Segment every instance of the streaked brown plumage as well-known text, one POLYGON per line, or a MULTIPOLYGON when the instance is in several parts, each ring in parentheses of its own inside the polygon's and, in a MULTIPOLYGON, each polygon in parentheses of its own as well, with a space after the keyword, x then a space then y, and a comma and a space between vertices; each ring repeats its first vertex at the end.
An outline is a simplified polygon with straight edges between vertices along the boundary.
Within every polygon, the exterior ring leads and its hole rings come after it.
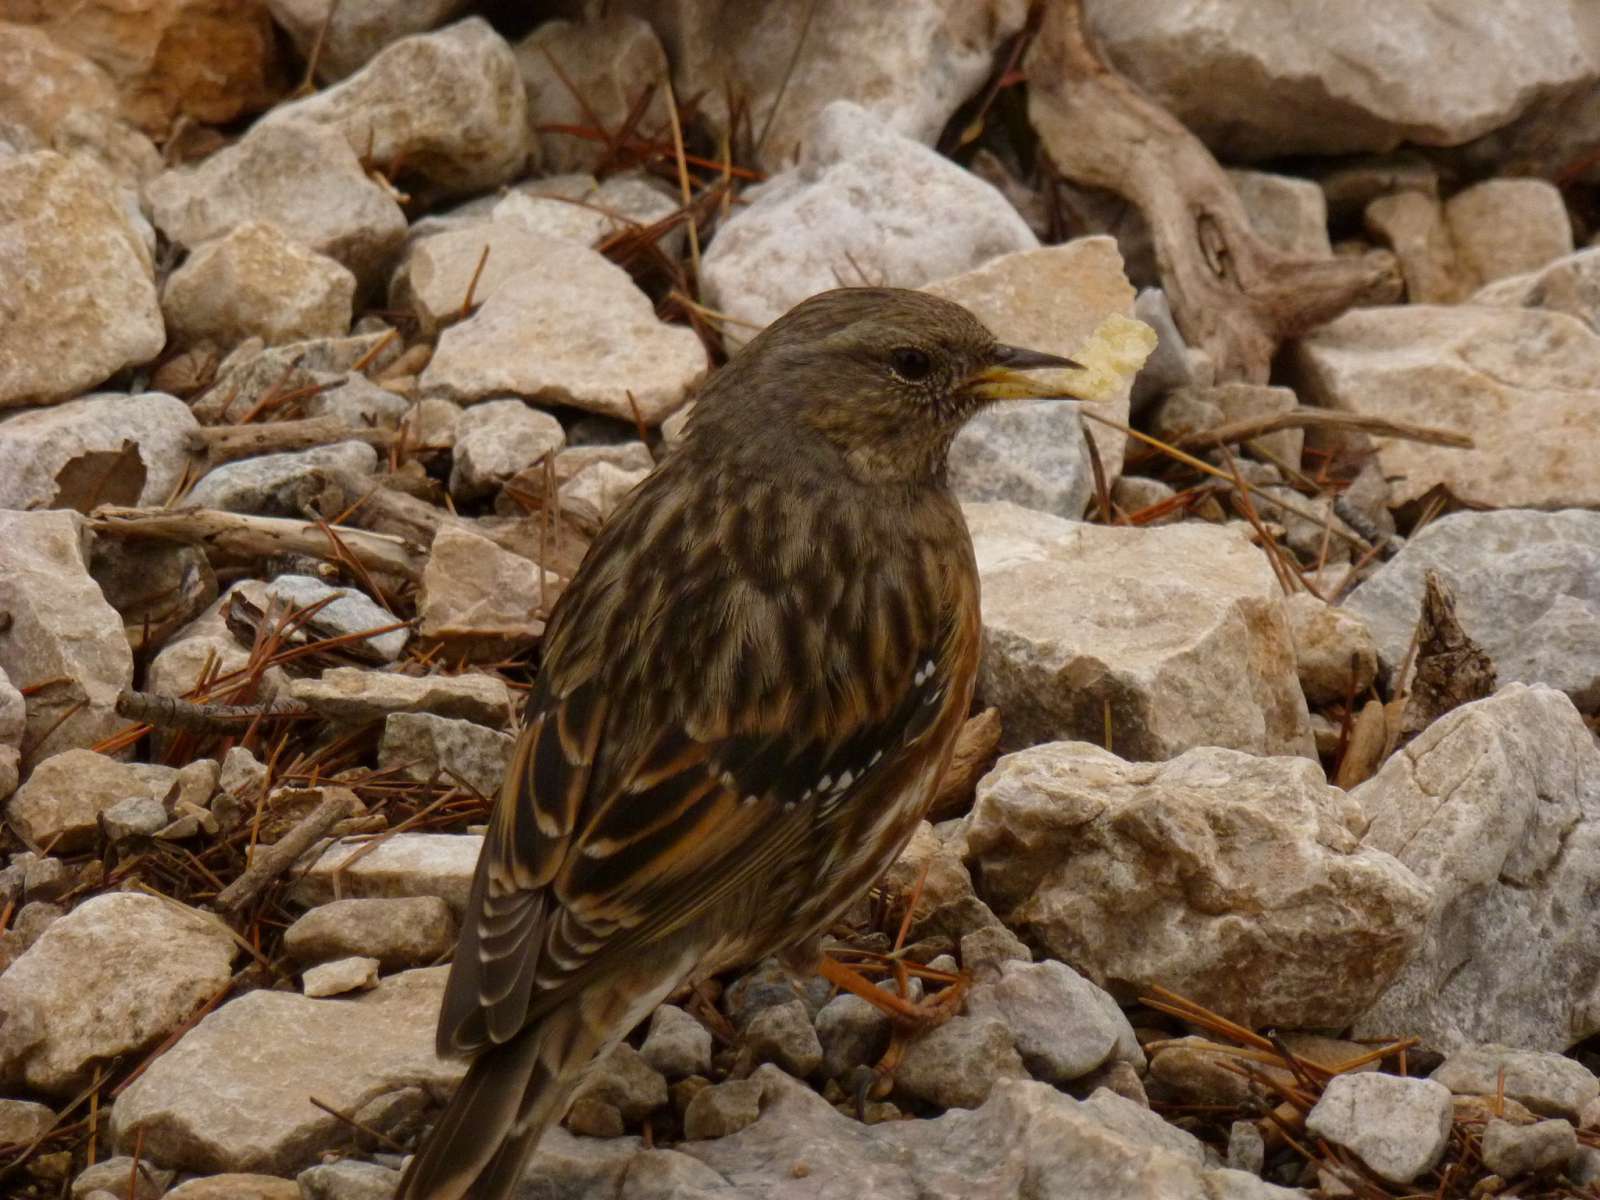
POLYGON ((551 618, 524 729, 486 837, 437 1031, 440 1052, 475 1055, 467 1077, 400 1187, 401 1200, 508 1196, 546 1125, 559 1118, 584 1069, 684 981, 812 940, 868 888, 901 850, 927 806, 971 701, 979 638, 978 578, 961 512, 945 486, 945 455, 962 422, 991 400, 1033 393, 1017 370, 1070 363, 1001 345, 963 308, 918 292, 860 287, 808 299, 755 338, 703 390, 682 445, 627 498, 604 527, 551 618))

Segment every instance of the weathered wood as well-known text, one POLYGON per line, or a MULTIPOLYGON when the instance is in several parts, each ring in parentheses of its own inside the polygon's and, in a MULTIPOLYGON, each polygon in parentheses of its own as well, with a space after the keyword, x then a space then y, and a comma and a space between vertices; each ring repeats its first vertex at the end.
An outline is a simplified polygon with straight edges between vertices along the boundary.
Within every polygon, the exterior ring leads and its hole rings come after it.
POLYGON ((399 434, 389 430, 354 427, 337 417, 326 416, 312 418, 253 424, 208 426, 194 431, 188 438, 191 450, 205 455, 208 466, 213 467, 225 463, 266 454, 298 451, 348 441, 360 441, 384 451, 396 442, 399 434))

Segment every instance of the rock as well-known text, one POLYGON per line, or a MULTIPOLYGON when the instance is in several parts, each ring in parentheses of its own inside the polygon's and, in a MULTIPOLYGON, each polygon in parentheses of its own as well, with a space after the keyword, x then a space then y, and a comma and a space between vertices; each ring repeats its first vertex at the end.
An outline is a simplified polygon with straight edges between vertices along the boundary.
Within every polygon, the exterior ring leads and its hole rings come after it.
POLYGON ((636 407, 639 419, 654 426, 683 402, 686 393, 708 370, 704 348, 691 328, 660 323, 649 298, 637 288, 627 273, 590 249, 547 237, 535 263, 505 279, 473 316, 445 330, 420 382, 424 395, 469 404, 489 397, 515 395, 546 403, 565 404, 632 422, 636 407))
POLYGON ((1158 983, 1245 1024, 1296 1027, 1343 1026, 1365 1010, 1414 953, 1430 910, 1430 893, 1407 868, 1356 840, 1365 820, 1359 804, 1325 783, 1318 765, 1300 758, 1261 758, 1213 747, 1196 748, 1165 764, 1133 764, 1091 745, 1057 742, 1005 756, 979 784, 967 839, 980 894, 1022 938, 1126 1000, 1158 983))
POLYGON ((604 461, 591 463, 559 488, 559 497, 562 513, 591 528, 598 529, 634 488, 649 475, 651 469, 627 469, 604 461))
POLYGON ((760 1093, 760 1118, 739 1132, 714 1140, 683 1143, 675 1153, 711 1168, 708 1176, 682 1172, 677 1189, 629 1189, 630 1200, 715 1200, 772 1190, 774 1164, 785 1164, 795 1184, 787 1191, 810 1200, 852 1200, 860 1196, 916 1197, 920 1200, 962 1200, 969 1197, 1093 1196, 1098 1200, 1153 1200, 1158 1197, 1211 1197, 1217 1200, 1290 1200, 1305 1193, 1273 1187, 1236 1171, 1207 1166, 1197 1141, 1104 1090, 1088 1101, 1078 1101, 1045 1084, 1014 1079, 998 1079, 986 1104, 974 1110, 956 1109, 932 1120, 890 1121, 867 1127, 836 1111, 816 1093, 770 1066, 759 1068, 749 1081, 760 1093))
POLYGON ((322 637, 347 637, 380 629, 385 631, 361 639, 356 643, 360 650, 391 662, 399 658, 410 638, 409 629, 391 627, 404 624, 357 588, 332 586, 309 576, 280 574, 266 585, 266 598, 269 603, 274 599, 293 612, 317 604, 321 605, 307 622, 307 629, 322 637))
POLYGON ((1320 405, 1471 433, 1477 448, 1466 450, 1392 439, 1374 439, 1382 474, 1393 479, 1391 505, 1413 502, 1441 483, 1464 502, 1498 508, 1600 506, 1600 336, 1571 316, 1545 310, 1414 305, 1354 309, 1298 341, 1295 355, 1303 380, 1302 395, 1320 405))
POLYGON ((113 1133, 119 1145, 130 1145, 142 1137, 143 1150, 159 1161, 196 1171, 254 1171, 276 1174, 290 1173, 349 1136, 345 1124, 308 1102, 311 1096, 340 1111, 353 1111, 373 1097, 402 1085, 453 1086, 464 1074, 464 1062, 434 1056, 433 1030, 447 969, 440 967, 402 973, 382 981, 375 989, 354 1000, 317 1000, 286 992, 258 990, 231 1001, 204 1018, 119 1095, 112 1113, 113 1133))
POLYGON ((648 1032, 639 1050, 643 1060, 662 1075, 670 1079, 710 1073, 712 1057, 712 1037, 709 1030, 683 1009, 673 1005, 661 1005, 651 1017, 648 1032))
POLYGON ((700 96, 702 109, 715 126, 728 127, 730 98, 742 105, 759 137, 756 162, 770 172, 807 153, 815 136, 813 117, 836 99, 860 104, 873 121, 910 140, 932 145, 961 103, 978 91, 990 74, 999 48, 1023 27, 1027 6, 1014 0, 914 0, 889 10, 842 0, 824 0, 812 10, 768 5, 758 15, 724 3, 697 3, 663 6, 644 0, 632 0, 626 7, 652 20, 665 43, 678 96, 700 96))
POLYGON ((1430 1077, 1456 1095, 1498 1096, 1502 1094, 1539 1114, 1579 1121, 1586 1106, 1600 1094, 1600 1080, 1580 1063, 1560 1053, 1521 1049, 1493 1043, 1464 1046, 1450 1054, 1430 1077))
POLYGON ((6 18, 39 25, 56 40, 96 61, 115 80, 125 115, 151 135, 164 135, 185 118, 204 124, 224 124, 269 106, 282 91, 281 66, 271 23, 263 9, 252 5, 218 5, 212 0, 151 0, 131 6, 118 0, 91 0, 68 11, 49 5, 7 5, 6 18))
POLYGON ((20 691, 11 683, 4 670, 0 668, 0 800, 5 800, 14 792, 20 779, 21 753, 26 722, 26 703, 20 691))
POLYGON ((557 126, 588 128, 598 122, 599 132, 615 135, 623 131, 645 91, 654 92, 629 128, 642 137, 671 136, 665 94, 659 83, 668 73, 667 57, 650 23, 638 16, 616 12, 582 23, 558 19, 543 22, 513 48, 525 87, 530 141, 536 143, 545 169, 554 172, 592 171, 609 156, 605 142, 558 131, 557 126))
POLYGON ((315 47, 318 80, 324 83, 340 80, 359 70, 383 48, 403 37, 435 28, 465 6, 467 0, 265 0, 276 22, 290 35, 302 57, 309 60, 315 47))
POLYGON ((769 957, 756 964, 726 987, 721 998, 723 1010, 736 1030, 742 1034, 756 1015, 768 1008, 786 1004, 798 997, 805 1003, 808 1013, 817 1013, 831 993, 831 986, 819 976, 800 977, 778 958, 769 957))
POLYGON ((379 964, 376 958, 353 956, 308 967, 302 973, 302 992, 307 997, 318 998, 370 990, 377 986, 379 964))
MULTIPOLYGON (((1178 388, 1169 393, 1152 418, 1152 430, 1166 440, 1177 440, 1188 434, 1205 431, 1220 425, 1273 416, 1294 411, 1298 406, 1298 399, 1291 389, 1235 381, 1211 386, 1178 388)), ((1286 429, 1251 439, 1252 444, 1297 470, 1303 456, 1304 430, 1286 429)), ((1240 448, 1258 458, 1265 457, 1246 446, 1240 448)))
POLYGON ((212 468, 193 488, 186 499, 193 506, 272 516, 303 516, 313 507, 311 502, 327 485, 327 476, 318 472, 371 476, 376 470, 378 461, 375 449, 365 442, 350 440, 298 451, 269 454, 234 461, 212 468))
POLYGON ((757 1061, 774 1063, 789 1074, 804 1079, 815 1073, 823 1064, 823 1049, 803 1002, 797 999, 784 1004, 764 1008, 752 1018, 745 1030, 745 1044, 757 1061))
MULTIPOLYGON (((305 399, 303 409, 307 416, 334 417, 353 429, 370 428, 398 430, 401 420, 411 407, 409 399, 384 386, 375 385, 360 374, 350 374, 340 383, 337 378, 320 381, 334 384, 328 390, 305 399)), ((417 448, 415 443, 410 441, 408 447, 417 448)))
POLYGON ((189 462, 188 438, 199 426, 186 404, 171 396, 152 392, 134 395, 98 394, 0 417, 0 508, 33 509, 72 507, 86 512, 100 503, 159 506, 173 496, 189 462))
POLYGON ((1490 1119, 1483 1132, 1482 1149, 1485 1168, 1508 1180, 1523 1176, 1549 1173, 1564 1167, 1576 1156, 1578 1149, 1576 1133, 1571 1123, 1559 1119, 1540 1121, 1532 1125, 1520 1126, 1502 1120, 1490 1119))
POLYGON ((1309 703, 1318 705, 1341 702, 1351 695, 1359 697, 1373 684, 1377 668, 1377 648, 1364 620, 1345 609, 1335 607, 1308 593, 1296 593, 1285 598, 1285 608, 1295 649, 1298 677, 1309 703))
POLYGON ((1196 347, 1189 347, 1178 328, 1165 292, 1159 287, 1143 287, 1135 298, 1135 316, 1157 332, 1157 344, 1133 383, 1131 402, 1134 413, 1142 411, 1149 403, 1176 388, 1190 386, 1210 386, 1214 381, 1214 368, 1207 353, 1196 347))
POLYGON ((264 609, 270 599, 266 586, 257 580, 241 580, 193 620, 170 636, 147 669, 144 689, 157 695, 184 696, 199 685, 208 668, 214 677, 224 676, 243 667, 250 655, 229 630, 223 612, 236 599, 264 609))
POLYGON ((1088 19, 1110 59, 1225 159, 1246 160, 1290 155, 1390 151, 1404 142, 1435 146, 1456 145, 1507 123, 1540 98, 1595 78, 1573 8, 1527 0, 1466 12, 1425 2, 1330 9, 1283 8, 1267 15, 1246 0, 1217 3, 1183 0, 1153 15, 1111 0, 1089 0, 1088 19), (1491 62, 1476 51, 1484 44, 1497 47, 1491 62))
POLYGON ((1313 743, 1279 587, 1263 554, 1237 529, 1195 524, 1150 528, 1083 526, 1000 502, 964 506, 983 584, 984 626, 979 690, 984 702, 1001 708, 1006 747, 1072 737, 1103 742, 1109 725, 1114 748, 1130 758, 1168 759, 1195 745, 1223 746, 1261 754, 1313 754, 1313 743), (1152 561, 1164 564, 1159 579, 1150 571, 1152 561))
POLYGON ((132 1200, 158 1200, 165 1195, 176 1173, 143 1159, 137 1162, 130 1156, 116 1156, 86 1167, 73 1181, 72 1190, 73 1200, 103 1200, 107 1195, 119 1200, 130 1200, 130 1182, 132 1200))
POLYGON ((701 263, 706 303, 759 329, 806 297, 846 282, 914 287, 962 273, 1000 255, 1038 247, 1034 234, 999 191, 848 101, 839 100, 825 106, 808 125, 799 164, 742 194, 748 205, 722 223, 701 263))
POLYGON ((335 842, 321 853, 289 891, 289 898, 302 905, 314 906, 334 900, 336 887, 340 898, 436 896, 446 901, 458 921, 463 912, 482 841, 482 835, 412 833, 402 831, 369 846, 359 842, 335 842))
POLYGON ((1556 512, 1508 511, 1454 513, 1431 522, 1407 541, 1402 550, 1349 596, 1343 607, 1368 624, 1385 665, 1392 671, 1403 661, 1419 617, 1425 573, 1436 569, 1456 598, 1456 615, 1466 633, 1490 655, 1500 680, 1546 684, 1564 691, 1583 712, 1600 712, 1600 513, 1576 510, 1556 512))
POLYGON ((389 291, 391 307, 408 310, 416 316, 420 332, 429 335, 469 314, 465 309, 470 294, 474 307, 480 307, 507 281, 528 270, 537 268, 548 241, 514 220, 479 220, 414 240, 392 278, 389 291))
POLYGON ((476 674, 415 676, 350 667, 324 669, 320 678, 292 680, 289 697, 328 719, 352 725, 381 720, 391 714, 425 712, 441 717, 462 719, 501 729, 510 723, 512 714, 511 692, 504 681, 496 675, 476 674))
POLYGON ((284 949, 302 962, 320 962, 353 955, 372 956, 386 971, 426 964, 446 956, 454 946, 458 928, 447 904, 437 897, 340 899, 319 906, 302 915, 284 932, 284 949))
POLYGON ((894 1076, 895 1096, 944 1108, 976 1108, 983 1104, 999 1080, 1026 1078, 1026 1071, 1014 1045, 1012 1033, 1002 1021, 977 1017, 955 1016, 909 1043, 894 1076))
POLYGON ((1226 1157, 1227 1166, 1257 1176, 1261 1174, 1265 1159, 1265 1146, 1262 1131, 1253 1120, 1236 1120, 1231 1124, 1226 1157))
POLYGON ((972 1017, 999 1019, 1011 1032, 1016 1048, 1031 1076, 1058 1086, 1083 1077, 1116 1055, 1143 1067, 1145 1058, 1132 1029, 1115 1000, 1062 962, 1048 960, 1038 963, 1004 962, 997 979, 977 982, 968 996, 967 1011, 972 1017))
POLYGON ((425 180, 439 195, 465 195, 493 188, 520 175, 529 156, 524 89, 511 48, 481 17, 470 17, 436 32, 410 35, 388 45, 348 79, 307 98, 278 106, 259 123, 258 129, 293 122, 317 123, 342 133, 352 151, 378 164, 394 164, 425 180))
POLYGON ((197 247, 184 264, 169 277, 162 292, 162 307, 172 339, 185 344, 208 340, 230 347, 252 335, 272 344, 346 335, 351 322, 356 279, 335 260, 300 246, 271 223, 248 220, 221 237, 197 247))
POLYGON ((594 1064, 575 1093, 575 1102, 585 1100, 602 1103, 615 1109, 628 1122, 637 1124, 668 1103, 668 1092, 665 1078, 628 1044, 623 1042, 594 1064))
POLYGON ((82 748, 65 751, 40 761, 6 807, 6 818, 16 833, 33 846, 50 845, 58 852, 69 853, 88 848, 94 841, 101 815, 119 802, 135 798, 156 801, 165 815, 164 799, 174 790, 178 772, 172 767, 122 762, 82 748))
POLYGON ((557 578, 530 560, 506 550, 471 530, 442 526, 434 538, 418 596, 419 635, 449 641, 460 655, 493 660, 507 646, 530 646, 543 632, 543 616, 556 597, 557 578))
POLYGON ((30 1101, 14 1099, 0 1099, 0 1145, 27 1145, 46 1134, 56 1124, 56 1115, 48 1106, 30 1101))
POLYGON ((1364 222, 1367 233, 1396 253, 1406 288, 1407 299, 1414 304, 1452 304, 1465 298, 1471 283, 1465 276, 1445 218, 1445 211, 1436 194, 1407 189, 1377 197, 1365 209, 1364 222))
POLYGON ((822 1070, 827 1079, 843 1079, 856 1067, 869 1066, 880 1059, 889 1043, 891 1027, 888 1015, 865 1000, 850 993, 842 993, 828 1002, 817 1014, 815 1028, 823 1053, 822 1070))
POLYGON ((0 278, 8 283, 0 294, 0 409, 66 399, 130 365, 146 362, 161 351, 165 336, 153 279, 151 254, 126 213, 112 177, 98 165, 44 150, 0 158, 0 278))
POLYGON ((515 399, 475 403, 462 413, 456 430, 449 487, 454 498, 465 501, 479 498, 495 491, 512 477, 563 446, 566 437, 557 418, 515 399))
POLYGON ((1368 1073, 1336 1076, 1329 1080, 1322 1094, 1305 1119, 1308 1132, 1351 1150, 1375 1173, 1391 1183, 1406 1184, 1438 1165, 1450 1137, 1453 1110, 1449 1090, 1432 1080, 1368 1073))
POLYGON ((227 1173, 188 1180, 165 1194, 165 1200, 303 1200, 299 1185, 294 1181, 273 1176, 242 1173, 227 1173))
MULTIPOLYGON (((217 366, 215 383, 193 404, 196 412, 205 423, 237 423, 255 407, 286 391, 323 385, 333 388, 351 381, 353 368, 358 361, 375 374, 388 370, 399 359, 398 338, 385 342, 386 333, 363 332, 340 338, 326 338, 268 348, 256 338, 240 345, 217 366)), ((313 396, 306 401, 308 412, 321 407, 313 396)))
POLYGON ((1590 935, 1599 916, 1593 882, 1600 873, 1600 748, 1566 697, 1548 688, 1510 684, 1488 699, 1461 706, 1436 721, 1351 794, 1367 814, 1363 845, 1394 854, 1432 891, 1433 903, 1420 949, 1378 1001, 1354 1026, 1363 1040, 1403 1029, 1431 1048, 1449 1051, 1469 1042, 1492 1041, 1535 1049, 1560 1050, 1600 1029, 1600 1013, 1592 999, 1600 988, 1600 952, 1590 935))
POLYGON ((726 1137, 750 1125, 760 1116, 759 1103, 762 1092, 761 1082, 752 1079, 734 1080, 704 1088, 691 1100, 684 1115, 684 1137, 689 1140, 726 1137))
POLYGON ((108 893, 88 899, 49 926, 38 940, 0 976, 0 1006, 8 1015, 0 1031, 0 1078, 21 1079, 32 1089, 54 1096, 71 1095, 93 1076, 95 1066, 104 1060, 143 1052, 185 1022, 201 1002, 210 998, 228 982, 236 947, 231 934, 216 918, 152 896, 132 893, 108 893))
POLYGON ((45 755, 96 743, 125 725, 113 710, 118 692, 132 683, 133 662, 118 613, 108 605, 86 568, 86 523, 77 513, 58 511, 27 513, 0 510, 0 610, 10 618, 0 633, 0 667, 19 691, 48 682, 48 686, 27 694, 22 761, 24 771, 45 755))
POLYGON ((249 221, 269 222, 298 244, 344 264, 365 288, 377 280, 405 237, 406 219, 394 199, 367 176, 356 154, 336 130, 323 129, 303 121, 260 122, 247 136, 193 166, 169 169, 148 184, 144 193, 156 225, 171 241, 192 249, 249 221))
POLYGON ((1479 289, 1471 298, 1472 304, 1513 307, 1533 307, 1565 313, 1582 321, 1595 331, 1600 333, 1600 248, 1590 247, 1551 261, 1541 269, 1528 273, 1502 278, 1479 289))
POLYGON ((106 839, 114 844, 136 837, 152 837, 172 822, 166 806, 161 800, 151 796, 130 796, 118 801, 102 811, 100 815, 100 827, 106 839))
POLYGON ((386 718, 378 756, 380 770, 398 770, 401 776, 421 782, 436 778, 445 783, 458 783, 472 788, 482 796, 491 799, 497 795, 511 758, 515 739, 510 735, 463 720, 441 717, 428 713, 395 713, 386 718))
POLYGON ((377 1164, 350 1159, 344 1159, 307 1168, 296 1176, 296 1182, 305 1200, 394 1200, 401 1174, 377 1164))
MULTIPOLYGON (((923 289, 966 306, 1003 342, 1071 357, 1108 315, 1132 316, 1134 297, 1113 238, 1096 237, 1004 255, 955 277, 928 285, 923 289)), ((1046 400, 999 406, 977 415, 958 435, 950 453, 951 487, 963 501, 1006 500, 1075 520, 1081 516, 1094 487, 1077 402, 1046 400)), ((1096 425, 1094 436, 1108 480, 1121 474, 1125 437, 1096 425)), ((1127 423, 1130 385, 1098 410, 1114 421, 1127 423)), ((1041 391, 1064 386, 1071 371, 1038 373, 1041 391)))
POLYGON ((1495 178, 1478 183, 1456 194, 1445 205, 1445 215, 1463 272, 1479 285, 1541 269, 1553 261, 1574 252, 1572 229, 1560 191, 1553 184, 1539 179, 1495 178))
POLYGON ((1254 231, 1270 246, 1286 254, 1302 258, 1331 258, 1333 252, 1328 233, 1327 201, 1322 188, 1312 180, 1251 170, 1228 170, 1227 175, 1239 196, 1254 231))
POLYGON ((0 128, 19 154, 42 148, 93 161, 128 185, 134 185, 160 170, 160 156, 149 139, 122 119, 115 85, 105 70, 41 30, 12 22, 18 14, 8 7, 6 23, 0 25, 0 89, 0 128))
MULTIPOLYGON (((663 191, 664 185, 643 172, 609 176, 602 184, 589 174, 564 175, 524 182, 499 199, 491 213, 496 222, 513 222, 530 232, 555 237, 597 249, 617 234, 652 226, 675 216, 680 209, 676 191, 663 191)), ((662 233, 657 245, 669 256, 681 254, 687 239, 681 219, 662 233)))

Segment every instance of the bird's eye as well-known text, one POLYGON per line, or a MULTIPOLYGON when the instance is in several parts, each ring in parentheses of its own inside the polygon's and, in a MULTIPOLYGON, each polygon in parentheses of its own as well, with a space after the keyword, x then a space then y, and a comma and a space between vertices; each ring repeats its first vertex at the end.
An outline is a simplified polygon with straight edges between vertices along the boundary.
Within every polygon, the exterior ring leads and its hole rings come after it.
POLYGON ((890 357, 891 368, 896 375, 909 382, 919 382, 926 379, 932 371, 933 362, 927 353, 914 347, 902 347, 894 350, 890 357))

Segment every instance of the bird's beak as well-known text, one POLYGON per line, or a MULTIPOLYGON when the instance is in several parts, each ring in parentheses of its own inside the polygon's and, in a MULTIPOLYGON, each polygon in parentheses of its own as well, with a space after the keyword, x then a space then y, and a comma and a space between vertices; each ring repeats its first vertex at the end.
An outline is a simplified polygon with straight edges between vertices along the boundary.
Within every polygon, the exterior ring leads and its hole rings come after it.
POLYGON ((1000 345, 995 348, 990 365, 973 375, 968 382, 969 393, 985 402, 1020 399, 1061 397, 1067 394, 1045 386, 1023 372, 1042 369, 1082 369, 1081 364, 1065 357, 1007 345, 1000 345))

